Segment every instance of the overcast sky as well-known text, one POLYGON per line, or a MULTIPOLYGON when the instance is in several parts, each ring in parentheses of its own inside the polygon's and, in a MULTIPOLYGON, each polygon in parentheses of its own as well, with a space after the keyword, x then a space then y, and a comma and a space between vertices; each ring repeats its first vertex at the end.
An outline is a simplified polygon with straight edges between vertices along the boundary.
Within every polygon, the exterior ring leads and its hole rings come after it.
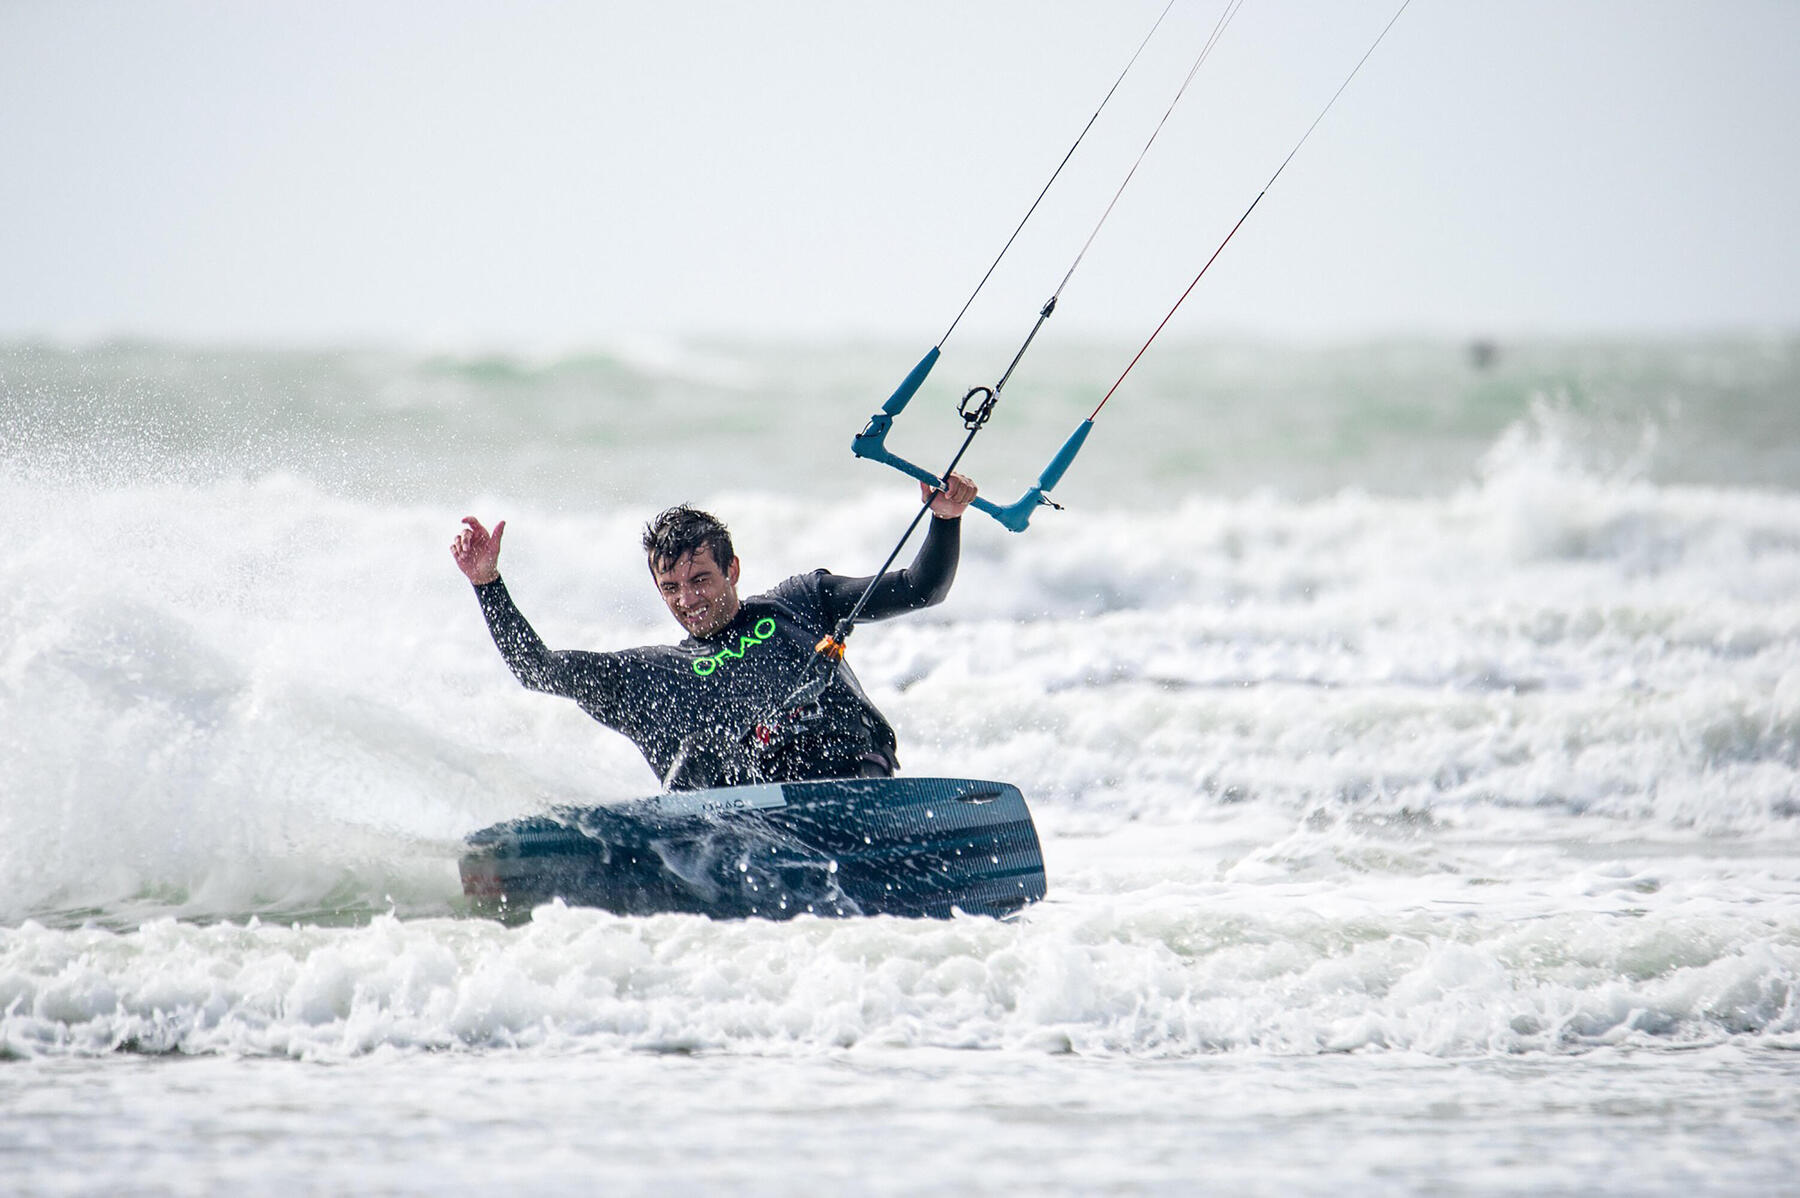
MULTIPOLYGON (((569 346, 643 333, 895 336, 929 341, 939 335, 1159 11, 1164 0, 587 3, 77 3, 0 0, 0 337, 147 335, 200 339, 569 346)), ((1348 337, 1414 332, 1477 335, 1800 328, 1800 3, 1784 0, 1416 0, 1181 313, 1178 332, 1348 337)), ((1248 0, 1066 292, 1057 322, 1063 332, 1147 333, 1267 179, 1394 11, 1394 0, 1248 0)), ((969 323, 976 331, 1014 333, 1056 285, 1225 3, 1180 1, 969 323)))

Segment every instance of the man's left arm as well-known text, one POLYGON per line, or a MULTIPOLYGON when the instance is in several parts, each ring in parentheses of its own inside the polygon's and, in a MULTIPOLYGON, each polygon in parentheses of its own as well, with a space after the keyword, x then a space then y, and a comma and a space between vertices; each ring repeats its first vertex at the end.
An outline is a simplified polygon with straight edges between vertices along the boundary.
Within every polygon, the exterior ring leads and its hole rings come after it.
MULTIPOLYGON (((935 492, 927 485, 921 485, 922 498, 928 498, 933 510, 926 537, 910 568, 881 575, 862 611, 861 618, 880 619, 940 603, 949 593, 959 563, 961 515, 976 495, 975 485, 962 475, 951 474, 944 492, 935 492)), ((821 581, 827 624, 834 624, 851 609, 871 581, 871 576, 856 578, 826 574, 821 581)))

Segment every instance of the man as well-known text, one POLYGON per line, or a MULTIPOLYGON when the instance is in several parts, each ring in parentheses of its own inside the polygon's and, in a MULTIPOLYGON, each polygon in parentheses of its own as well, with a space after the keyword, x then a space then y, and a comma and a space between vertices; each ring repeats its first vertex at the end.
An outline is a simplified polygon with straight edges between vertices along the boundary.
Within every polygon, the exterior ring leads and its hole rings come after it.
MULTIPOLYGON (((723 523, 685 505, 662 512, 646 529, 643 542, 651 575, 670 612, 688 635, 679 643, 608 652, 550 651, 516 609, 497 570, 504 520, 490 532, 471 516, 451 546, 456 565, 473 584, 494 641, 514 674, 530 689, 571 698, 590 716, 630 738, 670 790, 800 779, 891 775, 897 767, 895 735, 844 662, 829 655, 815 662, 815 648, 854 605, 872 579, 840 576, 821 570, 787 579, 766 593, 739 599, 740 564, 723 523), (794 699, 810 672, 818 686, 794 699)), ((933 511, 927 535, 910 569, 881 576, 858 619, 878 619, 942 602, 955 576, 960 544, 960 518, 977 493, 972 481, 952 472, 941 492, 922 485, 921 498, 933 511)))

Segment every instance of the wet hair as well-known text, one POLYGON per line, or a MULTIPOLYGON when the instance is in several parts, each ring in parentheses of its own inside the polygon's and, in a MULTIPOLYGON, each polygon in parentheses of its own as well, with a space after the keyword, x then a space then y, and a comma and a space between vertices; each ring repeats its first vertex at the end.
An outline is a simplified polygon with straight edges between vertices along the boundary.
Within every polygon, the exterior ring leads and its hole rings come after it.
POLYGON ((662 511, 645 527, 642 542, 652 574, 670 568, 686 556, 705 547, 721 570, 726 570, 735 556, 729 532, 724 524, 706 512, 682 504, 662 511))

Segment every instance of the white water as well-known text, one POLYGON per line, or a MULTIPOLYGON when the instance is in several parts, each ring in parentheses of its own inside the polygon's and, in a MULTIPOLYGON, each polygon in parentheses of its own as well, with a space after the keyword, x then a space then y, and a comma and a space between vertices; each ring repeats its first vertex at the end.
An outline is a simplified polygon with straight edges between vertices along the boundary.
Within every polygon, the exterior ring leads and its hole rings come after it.
MULTIPOLYGON (((1768 1192, 1791 1177, 1800 1034, 1800 492, 1664 476, 1653 445, 1602 453, 1606 422, 1526 406, 1449 482, 1233 492, 1164 481, 1043 515, 1023 538, 972 521, 956 592, 944 608, 858 632, 856 668, 900 732, 907 771, 1010 778, 1031 800, 1045 845, 1051 898, 1019 921, 719 923, 548 908, 517 930, 459 916, 455 855, 467 831, 547 804, 647 794, 655 782, 635 751, 566 704, 521 692, 498 660, 445 547, 465 511, 509 518, 505 568, 519 603, 553 645, 610 647, 673 635, 632 548, 642 519, 662 503, 696 498, 731 520, 752 588, 818 565, 871 569, 910 510, 905 484, 877 475, 825 496, 806 485, 809 442, 761 444, 765 472, 673 481, 692 447, 673 415, 608 448, 558 439, 555 395, 521 408, 516 378, 477 390, 462 411, 534 411, 545 477, 630 459, 641 481, 572 498, 556 485, 462 486, 436 432, 402 420, 364 443, 371 461, 436 462, 431 471, 358 483, 299 402, 328 389, 315 365, 253 429, 212 391, 171 409, 57 382, 47 408, 9 389, 16 448, 0 462, 0 729, 0 1143, 21 1189, 229 1187, 585 1191, 715 1185, 783 1193, 808 1180, 890 1192, 974 1190, 1768 1192), (58 432, 41 415, 84 404, 113 416, 58 432)), ((1384 402, 1440 394, 1441 381, 1397 374, 1384 402)), ((406 392, 411 375, 384 366, 355 398, 406 392)), ((1467 437, 1411 432, 1412 453, 1449 456, 1467 437)), ((1689 433, 1721 461, 1729 440, 1689 433)))

